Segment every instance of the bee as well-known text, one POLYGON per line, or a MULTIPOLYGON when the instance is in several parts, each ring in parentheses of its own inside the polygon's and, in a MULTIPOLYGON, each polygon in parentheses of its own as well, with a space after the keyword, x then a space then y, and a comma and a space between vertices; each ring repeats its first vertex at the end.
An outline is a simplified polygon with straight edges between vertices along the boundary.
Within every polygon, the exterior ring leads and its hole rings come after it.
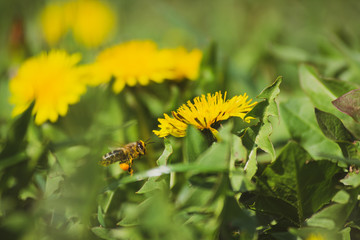
POLYGON ((107 166, 116 162, 119 162, 120 168, 124 170, 124 171, 128 171, 132 176, 133 173, 132 164, 134 160, 143 155, 145 155, 146 151, 146 144, 144 141, 141 140, 127 144, 124 146, 116 149, 110 152, 103 155, 102 160, 98 163, 103 166, 107 166))

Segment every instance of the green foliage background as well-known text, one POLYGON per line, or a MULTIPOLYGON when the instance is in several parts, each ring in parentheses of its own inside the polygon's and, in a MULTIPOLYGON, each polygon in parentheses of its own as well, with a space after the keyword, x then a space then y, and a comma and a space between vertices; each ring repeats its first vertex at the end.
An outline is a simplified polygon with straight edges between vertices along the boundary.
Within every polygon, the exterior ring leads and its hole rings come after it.
POLYGON ((90 62, 102 48, 118 42, 136 39, 152 39, 163 47, 185 46, 189 48, 200 47, 204 52, 200 78, 194 82, 153 84, 145 87, 126 88, 116 96, 108 85, 89 89, 78 104, 71 106, 67 115, 54 124, 34 125, 31 108, 15 119, 11 118, 8 84, 16 66, 28 57, 49 49, 43 41, 37 23, 37 15, 46 1, 15 1, 0 1, 0 236, 5 239, 305 239, 313 233, 320 234, 326 239, 360 239, 359 200, 360 178, 358 174, 360 127, 359 123, 358 92, 354 91, 346 98, 338 98, 360 86, 360 23, 358 15, 360 8, 359 1, 249 1, 221 0, 201 1, 110 1, 119 16, 119 26, 114 38, 98 49, 88 50, 78 46, 69 36, 57 46, 72 52, 82 52, 84 62, 90 62), (228 91, 228 97, 246 93, 260 102, 248 115, 257 118, 248 125, 236 119, 223 123, 220 131, 221 141, 213 143, 196 129, 189 128, 185 139, 158 139, 151 131, 157 128, 157 118, 198 95, 219 90, 228 91), (148 154, 134 163, 135 173, 131 178, 116 165, 105 168, 96 164, 109 147, 151 137, 155 143, 148 146, 148 154), (15 21, 23 23, 24 39, 14 45, 9 36, 15 21), (347 114, 338 110, 332 103, 336 98, 338 103, 353 108, 347 114))

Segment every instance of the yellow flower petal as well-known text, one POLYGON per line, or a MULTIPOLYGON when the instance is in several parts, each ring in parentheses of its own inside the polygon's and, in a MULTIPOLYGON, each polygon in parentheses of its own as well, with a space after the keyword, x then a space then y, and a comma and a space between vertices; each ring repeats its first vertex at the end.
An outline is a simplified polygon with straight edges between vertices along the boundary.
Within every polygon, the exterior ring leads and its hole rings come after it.
POLYGON ((114 77, 115 81, 113 89, 117 93, 121 91, 125 84, 132 87, 138 84, 144 85, 148 85, 151 81, 160 83, 167 79, 172 79, 177 80, 187 78, 195 80, 197 78, 202 54, 200 50, 194 50, 188 54, 184 48, 172 50, 171 49, 159 50, 156 44, 151 41, 130 41, 125 43, 119 44, 104 50, 97 57, 95 63, 86 67, 89 74, 89 84, 94 85, 108 82, 110 75, 114 77))
POLYGON ((69 0, 71 1, 55 2, 49 3, 41 12, 40 18, 42 30, 45 40, 51 45, 55 44, 70 30, 72 30, 75 40, 84 46, 90 48, 98 46, 108 39, 112 32, 114 31, 116 23, 116 17, 115 13, 105 1, 91 0, 75 0, 77 1, 69 0))
POLYGON ((80 100, 80 95, 86 91, 86 86, 81 80, 80 74, 76 66, 79 61, 81 56, 78 54, 69 55, 64 51, 54 50, 48 53, 43 53, 38 56, 31 58, 24 62, 13 79, 11 79, 9 84, 11 95, 10 102, 14 104, 13 116, 20 114, 29 106, 31 102, 35 101, 33 112, 36 116, 35 121, 36 124, 41 124, 48 120, 54 122, 58 119, 58 115, 65 116, 69 104, 75 103, 80 100))
POLYGON ((103 43, 110 35, 114 29, 116 20, 115 14, 109 6, 104 1, 90 0, 80 0, 73 3, 74 11, 74 17, 72 25, 72 28, 75 39, 86 47, 96 47, 103 43))
POLYGON ((226 100, 226 91, 223 97, 220 91, 212 95, 209 94, 194 98, 193 103, 189 101, 178 108, 178 110, 172 112, 173 118, 172 118, 165 114, 163 119, 157 119, 161 123, 158 126, 161 130, 154 130, 153 133, 160 137, 164 137, 171 135, 178 137, 182 137, 186 135, 186 129, 188 125, 192 125, 200 130, 209 129, 216 137, 217 133, 216 126, 222 121, 232 117, 238 117, 246 121, 250 120, 250 118, 244 119, 245 115, 256 105, 257 102, 251 103, 251 99, 247 101, 248 97, 246 94, 234 97, 229 100, 226 100))

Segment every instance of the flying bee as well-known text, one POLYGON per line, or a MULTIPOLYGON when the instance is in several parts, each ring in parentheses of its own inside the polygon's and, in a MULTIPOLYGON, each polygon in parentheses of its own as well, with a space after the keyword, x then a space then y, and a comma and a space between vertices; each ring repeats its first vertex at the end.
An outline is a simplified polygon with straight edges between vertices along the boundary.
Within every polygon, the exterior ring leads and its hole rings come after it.
POLYGON ((104 155, 99 163, 99 164, 103 166, 107 166, 116 162, 119 162, 120 168, 124 170, 124 171, 128 171, 132 176, 133 173, 132 164, 135 159, 142 156, 143 155, 145 155, 146 151, 146 144, 144 141, 140 140, 138 141, 127 144, 124 146, 116 149, 104 155))

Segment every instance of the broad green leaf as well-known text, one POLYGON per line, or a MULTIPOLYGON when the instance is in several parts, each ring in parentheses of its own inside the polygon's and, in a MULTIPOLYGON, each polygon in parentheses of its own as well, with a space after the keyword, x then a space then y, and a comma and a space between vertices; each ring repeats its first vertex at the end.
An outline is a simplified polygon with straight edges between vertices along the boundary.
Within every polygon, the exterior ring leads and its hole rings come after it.
POLYGON ((249 116, 260 119, 260 122, 256 125, 247 130, 244 136, 244 144, 249 150, 255 147, 258 147, 266 152, 271 156, 272 160, 276 159, 275 158, 275 151, 269 137, 272 132, 272 127, 270 122, 269 117, 278 117, 278 109, 276 104, 275 99, 278 95, 280 91, 279 87, 282 81, 282 77, 278 77, 272 85, 264 89, 256 98, 265 99, 265 100, 257 104, 246 116, 249 116))
POLYGON ((346 178, 341 180, 341 181, 344 185, 351 186, 354 188, 358 188, 356 187, 360 186, 360 174, 352 173, 350 173, 346 178))
POLYGON ((285 103, 280 103, 281 116, 286 125, 289 132, 292 138, 297 141, 300 145, 308 151, 314 159, 322 159, 330 157, 328 156, 342 157, 342 153, 340 148, 337 144, 325 137, 318 126, 316 121, 315 116, 312 105, 307 98, 300 98, 298 99, 293 99, 285 103))
POLYGON ((301 239, 316 239, 322 240, 320 239, 329 240, 345 240, 342 238, 342 234, 334 230, 331 230, 318 227, 301 227, 303 228, 295 229, 290 229, 289 231, 294 234, 300 237, 301 237, 301 239))
POLYGON ((345 204, 349 202, 350 196, 346 191, 342 190, 340 190, 340 191, 336 193, 332 200, 334 202, 342 204, 345 204))
POLYGON ((332 101, 332 104, 341 111, 352 117, 355 121, 360 122, 360 89, 356 89, 349 92, 343 95, 332 101))
POLYGON ((135 193, 142 194, 143 194, 154 191, 155 190, 160 190, 167 189, 165 188, 169 185, 166 182, 166 178, 163 177, 165 176, 160 176, 158 177, 151 177, 144 183, 145 184, 141 187, 142 188, 135 193))
POLYGON ((315 108, 315 113, 317 121, 320 127, 325 136, 334 141, 338 144, 341 149, 343 153, 344 157, 349 158, 356 157, 358 153, 356 152, 358 151, 356 145, 352 142, 356 139, 354 137, 347 129, 343 124, 342 121, 332 114, 324 112, 320 110, 315 108))
POLYGON ((224 206, 222 213, 222 220, 219 231, 219 239, 234 239, 234 232, 236 232, 236 239, 245 240, 252 239, 256 236, 257 219, 255 215, 252 211, 246 209, 242 209, 237 202, 234 197, 227 197, 224 206))
MULTIPOLYGON (((259 195, 263 195, 282 200, 296 209, 298 217, 298 219, 291 219, 300 224, 308 217, 330 201, 336 191, 335 186, 336 182, 333 181, 333 176, 341 170, 336 164, 328 161, 313 161, 309 154, 295 142, 289 142, 283 149, 280 154, 274 162, 267 166, 258 180, 259 188, 259 195)), ((282 214, 286 217, 292 218, 286 210, 280 210, 277 214, 282 214)))
POLYGON ((169 140, 165 138, 164 137, 164 142, 165 146, 164 150, 162 154, 157 161, 157 165, 162 166, 162 165, 166 165, 167 163, 167 161, 170 156, 173 152, 172 146, 169 140))
POLYGON ((208 145, 206 142, 206 140, 202 134, 199 130, 192 126, 189 126, 186 131, 186 135, 184 139, 184 146, 183 150, 184 161, 187 162, 192 162, 196 160, 199 155, 203 153, 206 149, 208 145))
POLYGON ((315 113, 317 121, 321 129, 325 136, 334 141, 341 141, 352 142, 355 140, 351 133, 347 130, 341 121, 341 120, 332 114, 325 112, 322 111, 316 108, 315 109, 315 113))
POLYGON ((338 118, 343 114, 337 114, 337 111, 331 103, 335 99, 351 89, 355 89, 356 86, 351 87, 348 83, 338 81, 334 84, 334 80, 327 80, 321 79, 312 67, 305 65, 301 65, 299 69, 300 84, 305 93, 306 93, 316 107, 324 111, 329 112, 335 114, 338 118))
MULTIPOLYGON (((342 229, 344 225, 351 213, 357 202, 357 196, 359 192, 359 189, 356 189, 349 191, 347 196, 348 200, 344 203, 335 203, 323 209, 319 212, 315 214, 305 222, 309 226, 320 227, 325 228, 331 230, 338 230, 342 229)), ((344 195, 341 199, 344 200, 344 195)), ((334 195, 338 198, 340 196, 334 195)))
MULTIPOLYGON (((357 135, 360 131, 358 126, 353 126, 353 119, 344 113, 338 111, 332 103, 332 102, 350 89, 349 85, 345 85, 341 88, 340 86, 342 82, 338 81, 338 83, 335 88, 333 84, 329 85, 326 80, 321 79, 316 73, 312 67, 304 65, 301 65, 299 70, 300 80, 301 87, 310 99, 315 107, 323 111, 333 114, 342 120, 345 125, 349 130, 356 131, 357 135), (351 129, 354 128, 354 130, 351 129)), ((351 89, 356 89, 357 87, 355 86, 351 89)))
POLYGON ((230 148, 228 143, 222 142, 218 142, 220 143, 215 143, 197 159, 195 163, 198 167, 198 170, 213 168, 223 169, 228 167, 228 163, 230 155, 230 148))
POLYGON ((232 122, 228 122, 230 123, 225 124, 220 130, 218 135, 221 140, 219 142, 215 142, 204 152, 197 158, 195 163, 205 168, 212 167, 217 167, 220 169, 227 168, 230 160, 230 146, 232 138, 232 134, 231 131, 233 126, 232 122))

